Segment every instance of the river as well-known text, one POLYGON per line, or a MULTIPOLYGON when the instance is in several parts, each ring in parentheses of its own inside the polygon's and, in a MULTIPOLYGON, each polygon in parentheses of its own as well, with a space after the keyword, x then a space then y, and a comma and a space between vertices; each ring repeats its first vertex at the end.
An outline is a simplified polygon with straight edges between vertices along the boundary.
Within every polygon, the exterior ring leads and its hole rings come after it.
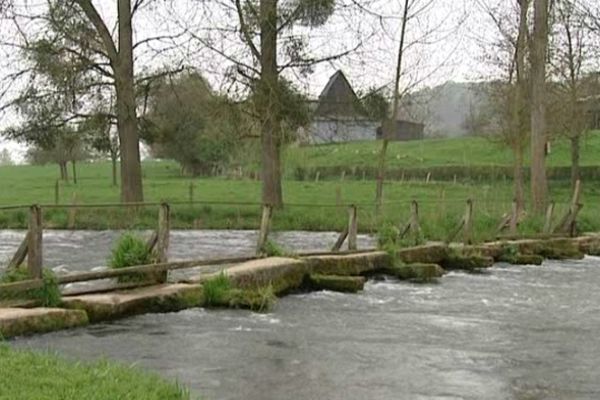
MULTIPOLYGON (((14 340, 15 346, 39 349, 50 349, 68 357, 90 360, 106 357, 145 367, 189 386, 194 393, 210 400, 225 399, 265 400, 270 399, 341 399, 348 400, 445 399, 600 399, 600 258, 590 258, 572 262, 547 262, 541 267, 497 265, 484 274, 450 273, 434 285, 416 285, 390 280, 370 281, 362 294, 352 295, 323 292, 294 295, 281 299, 269 315, 232 310, 220 311, 197 309, 170 314, 141 316, 74 330, 14 340)), ((311 234, 294 233, 289 243, 308 242, 311 234)), ((332 238, 315 238, 315 245, 332 238)))

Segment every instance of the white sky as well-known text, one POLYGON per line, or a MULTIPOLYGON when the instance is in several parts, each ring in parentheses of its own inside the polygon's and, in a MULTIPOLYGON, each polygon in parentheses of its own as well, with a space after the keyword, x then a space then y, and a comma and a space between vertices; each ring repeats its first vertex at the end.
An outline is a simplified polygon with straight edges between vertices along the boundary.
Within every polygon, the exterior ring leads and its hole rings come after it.
MULTIPOLYGON (((295 28, 292 34, 311 38, 309 47, 316 56, 324 57, 352 48, 358 43, 362 44, 357 51, 346 57, 318 65, 310 76, 300 76, 293 71, 286 72, 285 76, 295 81, 307 94, 316 97, 332 73, 341 67, 357 90, 392 84, 399 37, 401 0, 358 0, 359 4, 387 18, 379 18, 352 5, 353 0, 338 0, 337 12, 323 27, 313 29, 295 28)), ((489 78, 493 71, 482 61, 485 43, 495 38, 495 29, 489 18, 475 4, 477 0, 434 0, 432 7, 409 22, 407 40, 409 46, 404 64, 406 73, 403 78, 403 87, 433 86, 450 80, 465 81, 489 78)), ((248 51, 241 45, 238 36, 214 31, 215 25, 220 28, 235 27, 237 19, 224 8, 206 7, 207 0, 161 0, 139 14, 134 22, 138 40, 166 32, 173 33, 188 29, 204 40, 210 40, 225 53, 241 60, 248 60, 248 51)), ((151 47, 143 47, 137 54, 136 71, 181 63, 199 68, 216 88, 227 89, 231 84, 224 76, 230 62, 196 41, 188 42, 170 51, 157 54, 158 50, 163 50, 173 43, 164 41, 151 47)), ((14 48, 0 44, 0 77, 17 70, 22 65, 14 48)), ((115 0, 97 0, 93 1, 112 28, 115 22, 116 6, 115 0)), ((46 0, 16 0, 18 11, 42 12, 46 0)), ((3 20, 0 34, 8 41, 15 40, 16 31, 3 20)), ((0 150, 6 146, 19 158, 18 151, 22 146, 0 141, 0 150)), ((0 129, 9 125, 14 121, 14 115, 4 114, 0 123, 0 129)), ((416 9, 433 0, 414 0, 416 9)), ((16 92, 18 85, 7 86, 6 81, 1 89, 16 92)), ((35 33, 36 26, 28 23, 25 28, 35 33)), ((222 0, 226 4, 232 0, 222 0)))

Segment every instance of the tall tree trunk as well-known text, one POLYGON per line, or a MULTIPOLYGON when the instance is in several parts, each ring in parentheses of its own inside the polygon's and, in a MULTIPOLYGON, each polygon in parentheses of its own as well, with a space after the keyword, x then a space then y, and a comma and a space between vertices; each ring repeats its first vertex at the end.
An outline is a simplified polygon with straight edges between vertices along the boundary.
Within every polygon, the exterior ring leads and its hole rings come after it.
POLYGON ((72 169, 73 183, 76 184, 77 184, 77 173, 76 164, 76 160, 72 160, 72 169))
POLYGON ((571 184, 574 189, 576 184, 576 183, 580 178, 580 135, 575 135, 570 138, 571 146, 571 184))
POLYGON ((517 204, 517 211, 520 212, 525 209, 525 193, 524 170, 524 150, 523 146, 518 145, 514 150, 514 173, 513 177, 514 191, 514 198, 517 204))
POLYGON ((64 161, 60 161, 59 164, 61 180, 68 182, 69 179, 68 174, 67 163, 64 161))
POLYGON ((117 187, 118 186, 117 175, 117 156, 115 152, 111 152, 112 173, 112 183, 113 187, 117 187))
POLYGON ((523 174, 525 144, 527 140, 528 124, 527 110, 525 105, 528 89, 528 81, 526 71, 526 67, 525 56, 527 47, 528 27, 528 15, 530 0, 520 0, 520 13, 519 26, 516 51, 516 75, 517 79, 515 93, 515 98, 512 103, 513 131, 514 172, 513 179, 515 200, 517 204, 517 211, 520 212, 524 210, 525 206, 525 193, 524 172, 523 174))
POLYGON ((405 0, 402 21, 400 41, 397 58, 394 93, 391 116, 390 121, 384 122, 382 129, 383 136, 382 147, 379 156, 376 190, 376 213, 380 213, 383 200, 383 188, 385 180, 386 170, 386 158, 390 135, 397 129, 397 119, 399 110, 400 94, 400 81, 402 73, 402 65, 404 53, 406 30, 410 0, 405 0))
POLYGON ((545 105, 546 87, 546 61, 548 42, 548 15, 549 11, 548 0, 534 0, 534 28, 532 45, 531 64, 532 101, 531 124, 531 184, 533 208, 536 213, 541 214, 545 211, 547 199, 548 186, 545 165, 547 138, 546 109, 545 105))
POLYGON ((121 166, 121 202, 143 202, 143 193, 139 136, 137 128, 137 119, 134 86, 132 25, 131 17, 131 0, 118 0, 119 57, 115 70, 115 82, 117 102, 117 123, 120 142, 121 166))
POLYGON ((277 58, 277 0, 260 0, 260 28, 261 50, 260 54, 261 72, 258 93, 258 109, 262 119, 261 139, 262 151, 262 195, 263 203, 278 207, 283 207, 283 198, 281 178, 281 141, 279 107, 279 98, 277 58))

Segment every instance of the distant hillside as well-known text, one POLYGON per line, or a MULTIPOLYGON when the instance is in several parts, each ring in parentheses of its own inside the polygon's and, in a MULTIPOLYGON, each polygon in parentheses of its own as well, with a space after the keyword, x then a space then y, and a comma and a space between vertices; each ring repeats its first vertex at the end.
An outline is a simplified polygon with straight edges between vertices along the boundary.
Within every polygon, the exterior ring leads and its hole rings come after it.
POLYGON ((411 119, 426 123, 426 135, 433 137, 453 137, 464 136, 470 133, 466 123, 470 118, 479 114, 482 109, 486 108, 489 97, 486 93, 489 83, 481 82, 470 83, 448 82, 442 85, 431 88, 424 89, 406 97, 402 107, 401 114, 411 119))

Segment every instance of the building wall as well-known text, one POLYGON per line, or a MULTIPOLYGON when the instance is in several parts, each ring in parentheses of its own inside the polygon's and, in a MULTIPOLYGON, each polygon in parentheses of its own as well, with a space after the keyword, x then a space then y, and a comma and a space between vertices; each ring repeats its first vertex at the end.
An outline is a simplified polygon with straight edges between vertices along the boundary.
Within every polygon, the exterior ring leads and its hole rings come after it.
POLYGON ((375 140, 377 129, 380 124, 376 121, 353 119, 349 120, 335 119, 315 119, 311 124, 309 128, 309 142, 313 144, 338 143, 342 142, 375 140))

